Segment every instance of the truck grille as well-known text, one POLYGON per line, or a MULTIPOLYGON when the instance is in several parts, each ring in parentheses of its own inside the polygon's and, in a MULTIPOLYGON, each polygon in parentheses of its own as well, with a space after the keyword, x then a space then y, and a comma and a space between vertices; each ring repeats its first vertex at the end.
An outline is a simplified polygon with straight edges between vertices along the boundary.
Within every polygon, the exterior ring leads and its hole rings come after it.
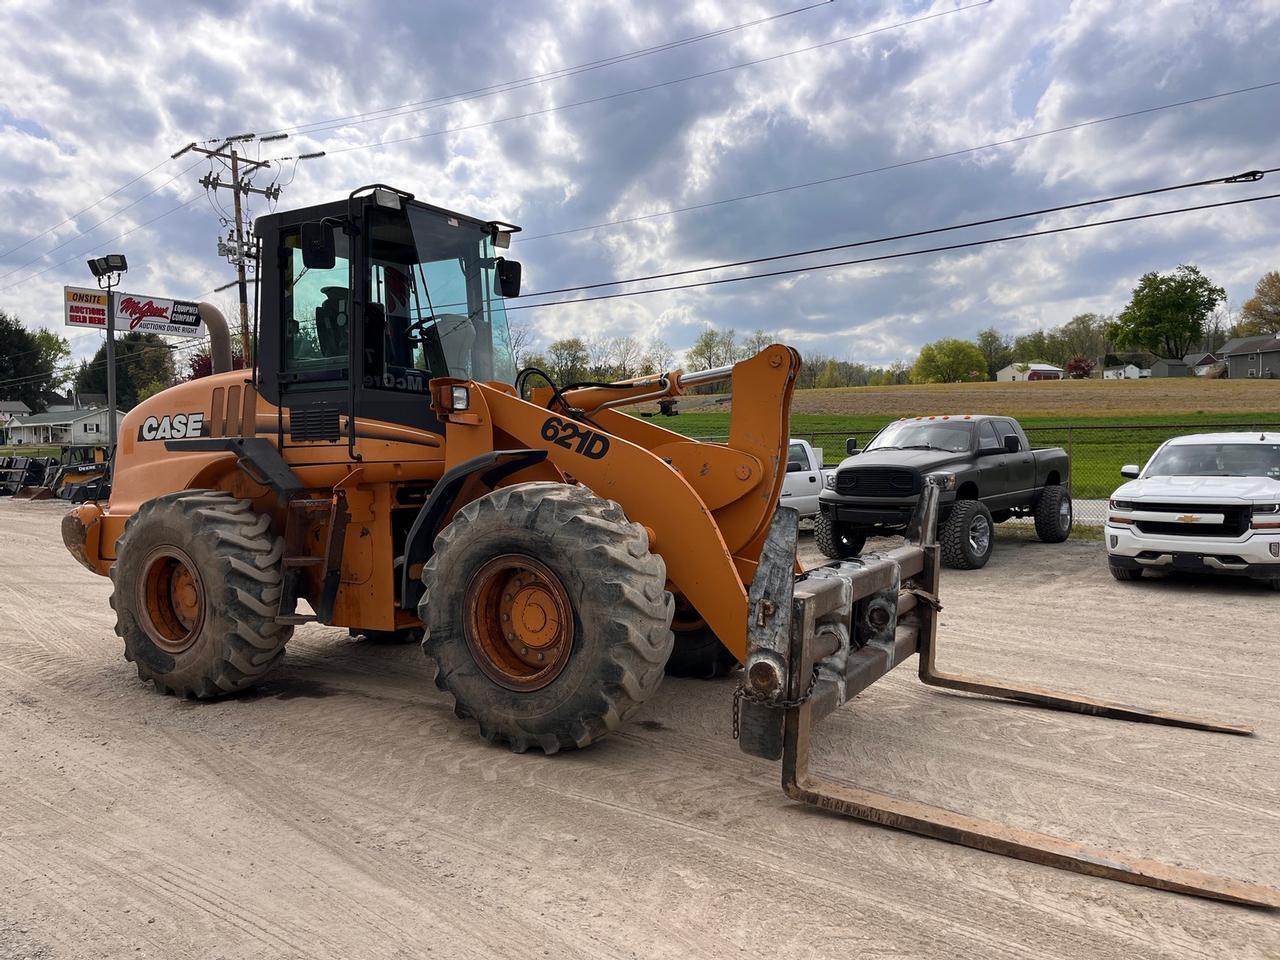
POLYGON ((1250 508, 1246 506, 1202 503, 1192 504, 1151 503, 1140 502, 1135 504, 1136 509, 1150 513, 1167 513, 1169 517, 1167 521, 1140 520, 1135 524, 1138 531, 1148 534, 1194 538, 1199 537, 1239 537, 1248 530, 1250 519, 1250 508), (1197 524, 1179 522, 1178 518, 1183 515, 1223 514, 1224 520, 1222 524, 1197 524))
POLYGON ((836 480, 836 492, 843 495, 862 497, 893 498, 902 498, 916 495, 920 492, 919 475, 914 471, 897 468, 881 467, 866 467, 842 470, 838 472, 836 480))

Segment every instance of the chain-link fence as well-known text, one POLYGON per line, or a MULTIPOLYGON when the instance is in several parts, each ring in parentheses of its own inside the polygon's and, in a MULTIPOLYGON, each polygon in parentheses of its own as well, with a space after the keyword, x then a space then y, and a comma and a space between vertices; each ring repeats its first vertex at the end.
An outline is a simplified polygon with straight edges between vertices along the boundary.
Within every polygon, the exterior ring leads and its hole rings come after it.
MULTIPOLYGON (((1120 475, 1120 468, 1127 464, 1143 465, 1163 442, 1174 437, 1200 433, 1280 430, 1280 422, 1259 420, 1233 423, 1124 425, 1056 425, 1025 428, 1033 448, 1060 447, 1067 451, 1071 463, 1070 485, 1077 526, 1098 528, 1103 524, 1109 496, 1124 480, 1120 475)), ((798 432, 791 434, 822 450, 825 466, 834 467, 844 459, 847 439, 855 436, 861 449, 876 434, 876 429, 845 432, 798 432)), ((1031 524, 1030 518, 1015 518, 1011 523, 1031 524)), ((702 437, 707 440, 724 441, 726 437, 702 437)))

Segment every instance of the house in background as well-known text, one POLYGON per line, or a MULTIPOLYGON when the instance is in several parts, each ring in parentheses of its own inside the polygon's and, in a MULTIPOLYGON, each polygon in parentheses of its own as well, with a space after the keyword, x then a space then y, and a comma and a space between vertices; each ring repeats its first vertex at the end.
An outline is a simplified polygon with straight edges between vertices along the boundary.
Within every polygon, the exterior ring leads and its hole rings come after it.
POLYGON ((1225 372, 1225 365, 1218 356, 1211 352, 1201 352, 1185 355, 1182 362, 1187 366, 1190 373, 1195 376, 1212 376, 1219 375, 1219 371, 1225 372))
POLYGON ((1154 378, 1184 377, 1189 375, 1190 371, 1188 366, 1184 361, 1177 359, 1159 359, 1151 366, 1149 375, 1154 378))
POLYGON ((1280 333, 1243 338, 1234 338, 1224 345, 1220 354, 1228 369, 1228 377, 1232 379, 1271 379, 1280 376, 1280 333))
POLYGON ((24 401, 0 400, 0 442, 6 442, 7 427, 13 418, 28 415, 32 412, 24 401))
POLYGON ((1013 363, 996 372, 996 381, 1001 382, 1059 380, 1064 379, 1065 371, 1061 368, 1050 364, 1039 362, 1013 363))
POLYGON ((1110 380, 1134 380, 1151 376, 1150 369, 1145 370, 1132 363, 1122 365, 1110 366, 1103 370, 1103 379, 1110 380))
MULTIPOLYGON (((85 445, 104 445, 108 442, 109 430, 108 410, 100 408, 88 410, 54 411, 12 418, 8 426, 9 443, 17 445, 29 444, 34 445, 66 444, 85 445)), ((124 414, 117 410, 117 428, 124 418, 124 414)))

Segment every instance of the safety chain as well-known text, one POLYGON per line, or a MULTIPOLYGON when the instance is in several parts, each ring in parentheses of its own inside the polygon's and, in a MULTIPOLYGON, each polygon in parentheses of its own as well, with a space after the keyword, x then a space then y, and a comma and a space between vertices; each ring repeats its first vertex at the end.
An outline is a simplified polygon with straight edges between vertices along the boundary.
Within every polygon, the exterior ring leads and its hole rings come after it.
POLYGON ((807 688, 799 698, 792 700, 772 700, 766 695, 762 695, 750 690, 740 682, 734 692, 732 708, 732 736, 735 741, 739 740, 740 732, 740 706, 742 700, 760 703, 778 710, 786 710, 799 707, 810 699, 814 691, 819 675, 819 665, 815 663, 807 688))

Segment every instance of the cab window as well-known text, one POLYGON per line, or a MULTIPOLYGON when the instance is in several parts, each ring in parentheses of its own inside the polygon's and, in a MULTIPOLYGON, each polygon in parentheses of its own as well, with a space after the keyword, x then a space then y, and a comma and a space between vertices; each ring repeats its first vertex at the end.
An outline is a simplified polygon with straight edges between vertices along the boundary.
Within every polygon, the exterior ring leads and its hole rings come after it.
POLYGON ((289 254, 283 259, 282 296, 282 356, 284 369, 306 380, 329 373, 337 377, 344 376, 348 357, 349 275, 348 240, 339 227, 333 226, 336 253, 334 267, 323 270, 306 267, 303 263, 299 234, 296 230, 283 236, 283 245, 289 254))
POLYGON ((980 421, 978 428, 978 442, 980 451, 986 451, 994 448, 1003 452, 1002 442, 997 435, 996 430, 991 420, 980 421))
POLYGON ((1012 436, 1018 439, 1017 449, 1021 451, 1022 447, 1021 440, 1011 422, 1004 420, 999 420, 995 422, 996 429, 1000 444, 1003 450, 1007 437, 1012 436))
POLYGON ((789 445, 788 452, 788 465, 797 464, 803 470, 809 470, 810 466, 809 459, 802 444, 794 443, 789 445))

